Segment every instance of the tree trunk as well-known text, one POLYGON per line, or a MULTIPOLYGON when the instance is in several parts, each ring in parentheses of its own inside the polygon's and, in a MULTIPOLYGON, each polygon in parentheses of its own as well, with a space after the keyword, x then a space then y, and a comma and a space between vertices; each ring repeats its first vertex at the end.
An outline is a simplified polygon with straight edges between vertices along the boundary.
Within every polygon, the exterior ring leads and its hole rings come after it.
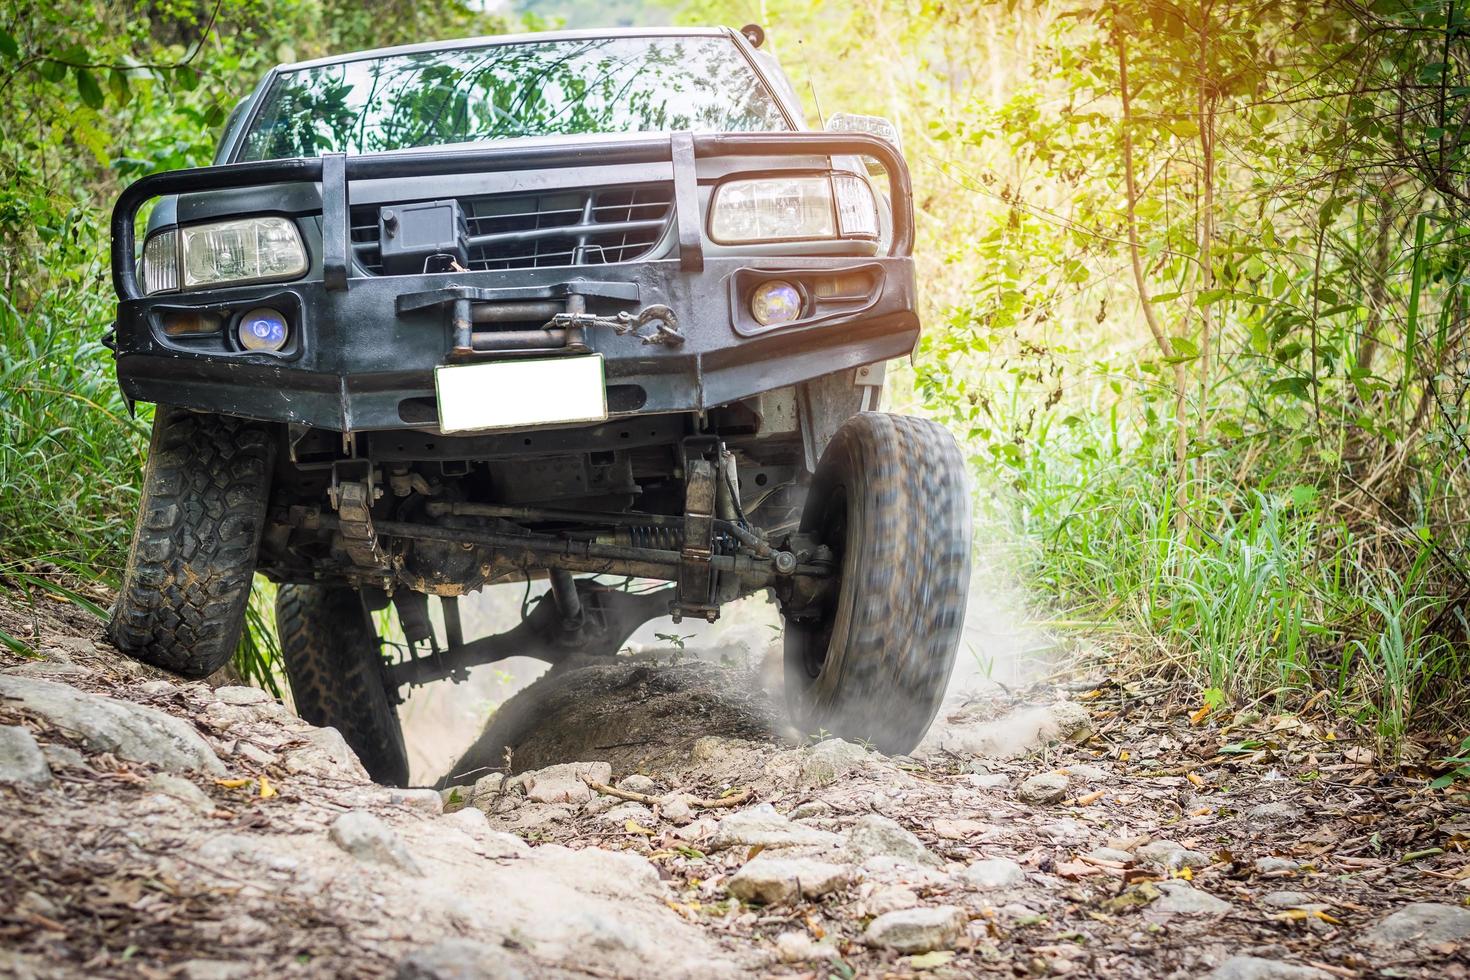
POLYGON ((1117 47, 1122 111, 1122 144, 1126 190, 1126 212, 1130 258, 1137 294, 1148 326, 1162 355, 1173 363, 1175 431, 1174 447, 1176 480, 1174 524, 1177 541, 1184 542, 1188 532, 1188 467, 1187 374, 1154 309, 1147 284, 1139 246, 1136 211, 1138 198, 1131 133, 1131 95, 1128 78, 1127 43, 1124 33, 1115 24, 1115 42, 1117 47))

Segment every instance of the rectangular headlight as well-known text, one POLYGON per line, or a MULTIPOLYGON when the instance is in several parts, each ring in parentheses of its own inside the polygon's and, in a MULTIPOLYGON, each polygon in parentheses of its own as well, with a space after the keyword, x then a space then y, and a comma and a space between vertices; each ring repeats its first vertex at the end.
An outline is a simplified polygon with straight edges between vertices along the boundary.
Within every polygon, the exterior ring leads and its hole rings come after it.
POLYGON ((287 218, 276 216, 262 216, 180 228, 182 254, 183 288, 225 283, 275 281, 295 278, 305 274, 308 264, 304 246, 295 224, 287 218))
POLYGON ((715 241, 730 244, 770 241, 829 239, 835 237, 835 220, 830 179, 824 175, 728 181, 717 188, 711 207, 710 235, 715 241))
POLYGON ((711 204, 710 236, 721 244, 839 239, 849 237, 876 238, 878 234, 876 205, 868 183, 853 174, 838 174, 732 180, 718 186, 711 204))

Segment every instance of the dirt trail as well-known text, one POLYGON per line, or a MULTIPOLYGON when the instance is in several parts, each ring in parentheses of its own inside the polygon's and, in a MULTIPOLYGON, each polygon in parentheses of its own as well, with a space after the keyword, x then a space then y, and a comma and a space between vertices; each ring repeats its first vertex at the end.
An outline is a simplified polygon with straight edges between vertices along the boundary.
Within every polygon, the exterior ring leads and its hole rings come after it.
POLYGON ((1465 908, 1470 820, 1413 780, 1369 768, 1367 752, 1335 738, 1325 721, 1254 716, 1200 717, 1169 688, 1111 683, 1084 664, 1043 684, 954 703, 914 758, 888 759, 847 743, 782 744, 767 701, 743 687, 752 675, 706 663, 593 667, 555 679, 536 728, 513 736, 512 775, 488 771, 443 792, 372 787, 334 731, 310 728, 255 690, 180 683, 117 657, 81 612, 60 604, 39 613, 0 601, 0 628, 31 639, 42 660, 0 654, 0 976, 276 977, 281 975, 428 978, 578 976, 1012 976, 1290 978, 1469 975, 1470 909, 1465 908))

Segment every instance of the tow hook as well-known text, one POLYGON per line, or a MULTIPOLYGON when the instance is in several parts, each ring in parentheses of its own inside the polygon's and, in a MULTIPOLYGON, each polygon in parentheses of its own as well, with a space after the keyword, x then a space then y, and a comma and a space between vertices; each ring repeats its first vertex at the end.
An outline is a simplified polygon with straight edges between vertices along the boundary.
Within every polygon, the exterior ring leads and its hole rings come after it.
POLYGON ((676 313, 669 307, 659 303, 645 307, 636 314, 623 311, 611 316, 569 312, 557 314, 545 325, 545 329, 608 328, 619 336, 632 335, 639 338, 643 344, 675 346, 682 345, 687 338, 678 330, 676 313), (650 324, 654 324, 654 332, 647 334, 640 333, 641 328, 650 324))

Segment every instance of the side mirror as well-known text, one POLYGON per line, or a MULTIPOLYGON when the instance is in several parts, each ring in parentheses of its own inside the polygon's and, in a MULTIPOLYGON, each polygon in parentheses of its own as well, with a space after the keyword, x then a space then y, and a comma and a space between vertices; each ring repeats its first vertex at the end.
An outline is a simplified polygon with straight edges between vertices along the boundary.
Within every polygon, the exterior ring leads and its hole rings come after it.
POLYGON ((833 132, 865 133, 882 139, 890 143, 901 152, 902 148, 900 133, 896 125, 891 121, 883 117, 838 112, 828 117, 825 124, 825 130, 833 132))

